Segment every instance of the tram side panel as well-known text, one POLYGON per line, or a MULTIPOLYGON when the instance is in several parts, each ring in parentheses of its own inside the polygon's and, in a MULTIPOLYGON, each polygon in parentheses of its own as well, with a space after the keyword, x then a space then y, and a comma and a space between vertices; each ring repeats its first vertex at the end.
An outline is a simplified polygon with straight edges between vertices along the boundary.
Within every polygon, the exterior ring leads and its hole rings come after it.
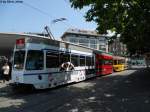
POLYGON ((102 53, 96 54, 96 69, 98 77, 100 75, 105 75, 112 74, 113 70, 112 63, 112 56, 110 55, 105 54, 102 53))

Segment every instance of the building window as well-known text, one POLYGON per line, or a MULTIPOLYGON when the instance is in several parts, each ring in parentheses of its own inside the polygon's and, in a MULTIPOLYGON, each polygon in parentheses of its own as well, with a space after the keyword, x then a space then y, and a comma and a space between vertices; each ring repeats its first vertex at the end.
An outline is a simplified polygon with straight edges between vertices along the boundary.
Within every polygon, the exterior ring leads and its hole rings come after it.
POLYGON ((101 48, 101 50, 106 51, 106 48, 101 48))
POLYGON ((76 38, 71 38, 70 37, 69 42, 74 43, 78 43, 78 39, 76 38))
POLYGON ((106 46, 104 45, 99 45, 99 50, 103 50, 106 51, 106 46))
POLYGON ((93 40, 90 40, 90 48, 98 49, 97 48, 97 41, 95 39, 91 39, 93 40))
POLYGON ((86 46, 88 47, 89 43, 89 40, 85 38, 81 38, 83 39, 79 39, 79 45, 86 46))

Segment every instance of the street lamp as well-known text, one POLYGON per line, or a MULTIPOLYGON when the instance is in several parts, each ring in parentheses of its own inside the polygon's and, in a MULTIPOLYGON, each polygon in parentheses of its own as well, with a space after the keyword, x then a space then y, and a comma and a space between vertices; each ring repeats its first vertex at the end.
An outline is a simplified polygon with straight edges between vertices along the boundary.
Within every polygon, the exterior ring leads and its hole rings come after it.
MULTIPOLYGON (((49 27, 47 26, 44 27, 44 28, 48 34, 48 35, 50 38, 51 39, 55 40, 55 39, 49 27)), ((65 18, 58 18, 60 19, 55 19, 51 21, 51 24, 57 23, 58 22, 68 20, 65 18)))
POLYGON ((57 23, 58 22, 68 20, 65 18, 60 18, 52 20, 51 24, 52 23, 57 23))

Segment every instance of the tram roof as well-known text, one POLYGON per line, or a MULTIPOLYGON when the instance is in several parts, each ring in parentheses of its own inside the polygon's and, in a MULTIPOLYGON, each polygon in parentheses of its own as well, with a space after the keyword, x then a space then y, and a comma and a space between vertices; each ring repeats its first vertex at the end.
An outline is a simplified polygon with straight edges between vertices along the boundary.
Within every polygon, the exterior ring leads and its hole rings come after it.
POLYGON ((110 52, 106 52, 101 50, 96 50, 93 52, 98 53, 103 53, 108 55, 112 55, 114 54, 110 52))
POLYGON ((113 59, 125 59, 125 57, 117 56, 113 56, 113 59))

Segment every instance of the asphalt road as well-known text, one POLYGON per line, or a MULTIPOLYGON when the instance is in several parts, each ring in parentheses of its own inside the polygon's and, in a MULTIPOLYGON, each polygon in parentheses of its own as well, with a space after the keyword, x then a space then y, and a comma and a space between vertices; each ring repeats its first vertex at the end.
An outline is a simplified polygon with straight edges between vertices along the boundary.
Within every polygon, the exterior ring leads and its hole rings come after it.
POLYGON ((28 92, 28 91, 21 93, 14 93, 9 86, 5 86, 0 88, 0 112, 150 112, 150 69, 136 68, 135 69, 123 71, 124 72, 118 72, 108 76, 93 78, 89 80, 75 84, 60 87, 55 89, 51 89, 39 91, 28 92))

